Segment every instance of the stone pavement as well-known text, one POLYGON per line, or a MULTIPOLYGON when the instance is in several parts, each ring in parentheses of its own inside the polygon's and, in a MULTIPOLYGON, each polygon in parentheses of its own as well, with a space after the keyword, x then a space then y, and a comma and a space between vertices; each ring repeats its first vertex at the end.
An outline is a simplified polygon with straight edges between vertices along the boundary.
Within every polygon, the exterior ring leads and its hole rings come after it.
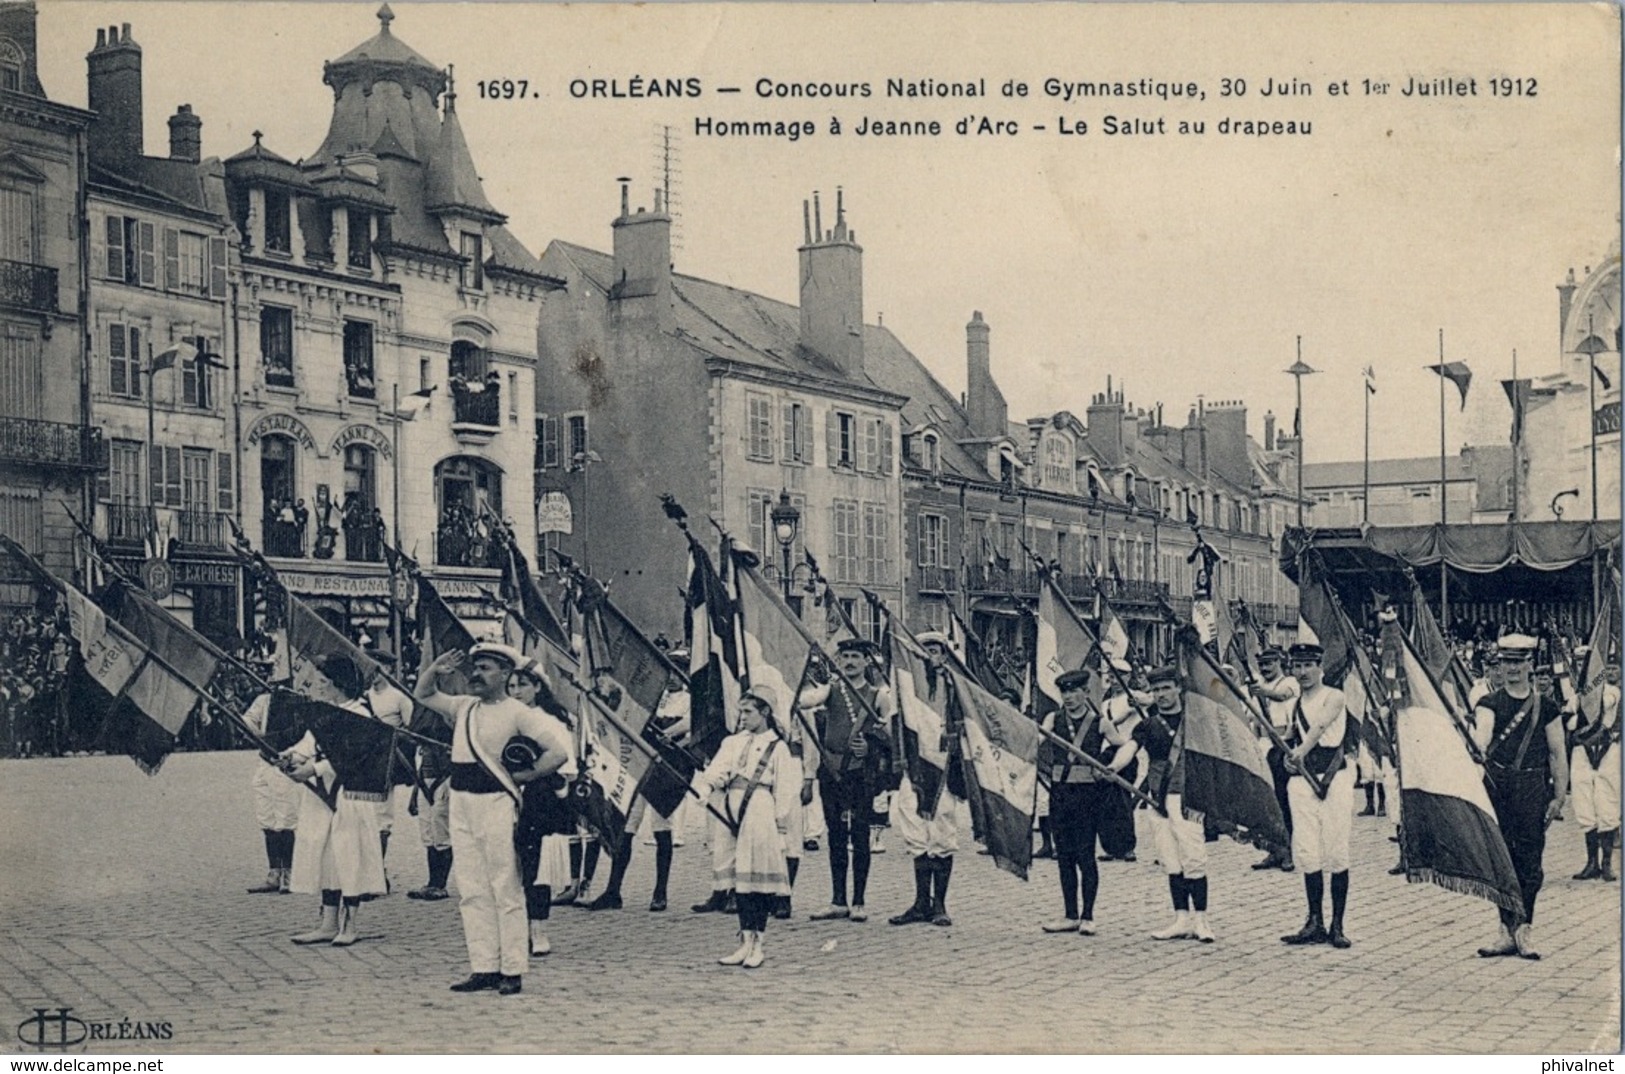
MULTIPOLYGON (((1478 960, 1473 950, 1493 933, 1495 914, 1487 903, 1386 875, 1394 859, 1387 821, 1357 818, 1346 951, 1284 948, 1277 939, 1303 920, 1301 879, 1247 868, 1258 853, 1226 840, 1210 845, 1211 913, 1218 944, 1147 940, 1169 917, 1165 878, 1150 861, 1104 864, 1095 938, 1039 932, 1060 907, 1051 863, 1037 862, 1026 885, 971 852, 960 855, 952 883, 953 928, 885 924, 912 896, 912 871, 895 835, 874 867, 868 924, 808 922, 828 895, 825 855, 804 858, 795 921, 770 923, 767 965, 753 972, 722 968, 713 961, 735 945, 732 922, 686 909, 709 891, 708 857, 696 832, 676 854, 669 913, 647 913, 653 850, 639 844, 626 885, 627 910, 598 913, 560 907, 551 922, 552 956, 533 962, 521 997, 454 996, 445 987, 467 971, 455 900, 426 905, 395 895, 363 907, 363 942, 350 949, 293 947, 286 939, 314 916, 312 898, 244 894, 265 872, 248 785, 255 758, 243 753, 176 755, 151 779, 124 758, 0 761, 0 1032, 9 1041, 34 1008, 67 1006, 86 1021, 172 1022, 163 1052, 515 1051, 520 1052, 1543 1052, 1616 1051, 1620 1043, 1620 884, 1569 881, 1584 855, 1572 818, 1553 828, 1536 934, 1545 960, 1478 960)), ((424 860, 402 800, 389 859, 398 892, 423 883, 424 860)))

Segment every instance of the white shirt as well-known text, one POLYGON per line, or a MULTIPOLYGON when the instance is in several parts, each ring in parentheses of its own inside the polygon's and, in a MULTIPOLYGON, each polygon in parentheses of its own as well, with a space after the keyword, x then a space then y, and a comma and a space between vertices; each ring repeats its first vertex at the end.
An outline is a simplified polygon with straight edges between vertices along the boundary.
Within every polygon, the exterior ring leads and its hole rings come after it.
POLYGON ((373 714, 379 719, 393 727, 403 727, 409 725, 415 704, 410 697, 380 678, 367 692, 367 698, 373 714))
POLYGON ((1346 730, 1347 702, 1342 690, 1324 684, 1300 699, 1304 719, 1308 721, 1309 729, 1304 735, 1305 740, 1315 727, 1325 727, 1315 745, 1333 746, 1342 743, 1346 730))
POLYGON ((1283 733, 1289 729, 1296 711, 1298 700, 1301 694, 1301 688, 1295 678, 1289 675, 1283 675, 1273 681, 1262 684, 1272 693, 1286 695, 1278 699, 1273 697, 1264 699, 1266 711, 1274 728, 1283 733))
POLYGON ((470 736, 481 754, 492 763, 498 763, 504 746, 514 735, 525 735, 547 751, 571 752, 570 737, 560 721, 538 709, 527 706, 515 699, 506 697, 492 702, 483 702, 471 696, 462 699, 456 710, 451 755, 451 762, 461 764, 477 763, 477 759, 469 749, 470 736))

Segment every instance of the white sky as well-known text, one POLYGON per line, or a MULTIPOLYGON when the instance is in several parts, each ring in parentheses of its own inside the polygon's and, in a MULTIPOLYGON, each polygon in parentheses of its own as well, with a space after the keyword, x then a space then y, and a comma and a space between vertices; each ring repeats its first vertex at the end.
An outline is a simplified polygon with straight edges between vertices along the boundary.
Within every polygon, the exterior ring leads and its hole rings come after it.
MULTIPOLYGON (((635 176, 634 206, 651 202, 657 127, 674 125, 680 148, 678 269, 795 302, 803 198, 822 189, 828 227, 838 184, 865 253, 866 318, 883 320, 955 392, 964 389, 964 324, 976 308, 991 322, 994 369, 1017 419, 1066 407, 1082 413, 1110 373, 1136 405, 1162 403, 1175 423, 1196 400, 1246 399, 1255 436, 1266 408, 1290 428, 1295 335, 1320 375, 1304 381, 1308 462, 1361 456, 1360 369, 1375 365, 1374 458, 1437 452, 1436 333, 1444 328, 1447 359, 1469 361, 1476 377, 1465 419, 1452 398, 1449 442, 1504 442, 1510 414, 1499 386, 1516 348, 1523 376, 1557 370, 1557 282, 1601 259, 1618 227, 1619 23, 1614 5, 898 6, 683 5, 630 7, 393 3, 395 34, 436 64, 456 64, 460 114, 489 196, 536 253, 557 237, 608 250, 619 175, 635 176), (1021 120, 1018 137, 858 139, 851 127, 861 116, 952 121, 968 112, 1021 120), (1198 80, 1205 102, 1098 100, 1068 105, 1042 95, 1048 76, 1071 80, 1198 80), (571 78, 702 77, 700 100, 573 101, 571 78), (803 141, 695 137, 694 117, 815 119, 819 133, 803 141), (751 90, 758 77, 872 82, 869 100, 760 102, 751 90), (898 102, 885 96, 885 78, 986 79, 993 98, 898 102), (1102 135, 1101 116, 1208 120, 1205 137, 1102 135), (1219 137, 1214 127, 1223 116, 1312 120, 1310 138, 1219 137), (1409 77, 1476 77, 1478 97, 1419 100, 1396 95, 1409 77), (476 79, 527 78, 539 99, 480 100, 476 79), (1489 77, 1500 74, 1538 79, 1533 100, 1489 97, 1489 77), (1268 100, 1257 93, 1268 77, 1309 79, 1314 96, 1268 100), (1217 99, 1221 77, 1246 78, 1250 92, 1235 105, 1217 99), (1012 77, 1031 84, 1026 100, 1001 99, 997 87, 1012 77), (1090 122, 1086 137, 1056 135, 1058 117, 1090 122), (1389 81, 1389 97, 1362 96, 1361 78, 1389 81), (1327 97, 1328 80, 1348 79, 1353 98, 1327 97), (827 134, 831 114, 841 116, 846 135, 827 134)), ((312 153, 325 134, 333 100, 320 66, 376 33, 375 4, 44 3, 40 3, 41 78, 53 100, 85 104, 85 59, 98 27, 128 21, 144 51, 147 152, 167 151, 167 117, 185 101, 203 118, 204 155, 231 156, 263 129, 267 146, 292 159, 312 153)))

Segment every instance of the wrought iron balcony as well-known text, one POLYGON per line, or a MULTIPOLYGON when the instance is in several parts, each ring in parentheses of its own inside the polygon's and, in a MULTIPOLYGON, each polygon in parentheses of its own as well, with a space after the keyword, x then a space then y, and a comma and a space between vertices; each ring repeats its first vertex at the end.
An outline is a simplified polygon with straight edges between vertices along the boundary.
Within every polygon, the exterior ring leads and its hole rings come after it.
POLYGON ((197 549, 224 550, 228 545, 229 533, 225 514, 206 510, 189 510, 177 511, 175 518, 176 530, 175 535, 182 546, 197 549))
POLYGON ((919 566, 918 571, 918 587, 921 591, 936 592, 951 592, 955 590, 955 577, 952 569, 940 566, 919 566))
POLYGON ((454 412, 453 421, 458 424, 474 425, 496 428, 501 428, 500 389, 496 381, 489 381, 475 389, 454 379, 452 386, 454 412))
POLYGON ((1039 593, 1040 579, 1036 572, 977 565, 966 568, 965 588, 969 591, 994 594, 1031 596, 1039 593))
POLYGON ((93 470, 106 466, 101 451, 101 429, 67 423, 16 417, 0 416, 0 461, 88 470, 93 470))
POLYGON ((291 516, 294 512, 278 510, 274 513, 268 512, 263 519, 262 548, 267 556, 283 558, 303 558, 305 554, 306 527, 295 518, 284 518, 284 513, 291 516))
POLYGON ((1168 598, 1169 592, 1168 587, 1165 583, 1128 579, 1120 580, 1109 578, 1103 580, 1105 592, 1108 599, 1116 603, 1155 605, 1159 600, 1168 598))
POLYGON ((141 549, 148 534, 154 530, 153 513, 150 508, 140 505, 115 503, 106 505, 106 536, 109 546, 141 549))
POLYGON ((0 259, 0 304, 41 312, 56 312, 58 308, 58 269, 22 262, 0 259))

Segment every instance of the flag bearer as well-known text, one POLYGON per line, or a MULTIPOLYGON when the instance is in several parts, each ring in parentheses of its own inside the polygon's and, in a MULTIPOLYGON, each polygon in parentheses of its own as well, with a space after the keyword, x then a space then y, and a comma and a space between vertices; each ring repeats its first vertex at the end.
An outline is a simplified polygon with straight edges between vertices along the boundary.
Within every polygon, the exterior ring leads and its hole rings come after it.
POLYGON ((1287 786, 1292 815, 1292 852, 1296 865, 1302 871, 1308 908, 1307 919, 1299 931, 1281 938, 1283 943, 1295 946, 1327 943, 1341 950, 1353 945, 1342 930, 1349 886, 1349 846, 1352 822, 1354 770, 1347 762, 1347 711, 1345 694, 1323 682, 1322 646, 1301 642, 1290 647, 1287 660, 1299 691, 1287 740, 1291 749, 1285 761, 1292 774, 1287 786), (1327 873, 1330 877, 1332 913, 1330 930, 1324 925, 1323 904, 1327 873), (1319 796, 1302 770, 1314 773, 1326 792, 1319 796))
MULTIPOLYGON (((249 893, 288 893, 291 889, 291 874, 300 804, 305 792, 299 784, 290 779, 283 767, 270 759, 256 767, 252 780, 256 819, 263 834, 269 870, 263 884, 247 889, 249 893)), ((265 692, 256 697, 244 713, 244 722, 254 733, 267 740, 272 749, 281 749, 290 744, 285 741, 276 741, 268 728, 271 693, 265 692)))
MULTIPOLYGON (((922 787, 915 782, 920 773, 913 771, 901 781, 893 807, 892 820, 913 859, 916 893, 914 903, 902 913, 889 919, 893 926, 925 921, 943 928, 953 924, 945 902, 967 810, 959 730, 944 723, 944 741, 939 747, 947 758, 940 788, 922 787), (921 798, 934 794, 936 802, 929 818, 920 815, 921 798)), ((916 637, 927 657, 927 686, 933 697, 944 701, 933 706, 940 711, 951 711, 944 700, 949 681, 944 667, 949 651, 946 635, 930 630, 916 637)))
MULTIPOLYGON (((1286 655, 1279 647, 1269 647, 1258 656, 1261 681, 1251 684, 1251 692, 1262 701, 1273 728, 1284 738, 1289 732, 1300 691, 1297 680, 1284 672, 1286 655)), ((1288 789, 1290 775, 1285 766, 1283 753, 1266 737, 1264 744, 1275 793, 1290 839, 1293 825, 1288 789)), ((1276 868, 1289 873, 1295 868, 1289 848, 1283 855, 1272 851, 1262 860, 1252 867, 1259 870, 1276 868)))
MULTIPOLYGON (((1620 691, 1610 680, 1617 680, 1618 668, 1612 664, 1606 670, 1600 700, 1593 713, 1587 713, 1580 697, 1574 695, 1565 707, 1574 739, 1570 756, 1571 786, 1576 817, 1587 841, 1587 864, 1573 879, 1616 881, 1611 861, 1620 825, 1620 691)), ((1577 660, 1587 654, 1583 645, 1573 652, 1577 660)))
POLYGON ((1167 873, 1175 917, 1167 927, 1151 934, 1155 940, 1194 939, 1211 944, 1215 938, 1206 919, 1208 884, 1206 876, 1207 855, 1203 823, 1183 816, 1183 770, 1179 763, 1177 738, 1185 710, 1184 695, 1177 668, 1164 665, 1148 675, 1156 710, 1135 728, 1132 739, 1145 754, 1148 765, 1146 791, 1163 805, 1166 815, 1153 814, 1151 818, 1158 857, 1167 873))

